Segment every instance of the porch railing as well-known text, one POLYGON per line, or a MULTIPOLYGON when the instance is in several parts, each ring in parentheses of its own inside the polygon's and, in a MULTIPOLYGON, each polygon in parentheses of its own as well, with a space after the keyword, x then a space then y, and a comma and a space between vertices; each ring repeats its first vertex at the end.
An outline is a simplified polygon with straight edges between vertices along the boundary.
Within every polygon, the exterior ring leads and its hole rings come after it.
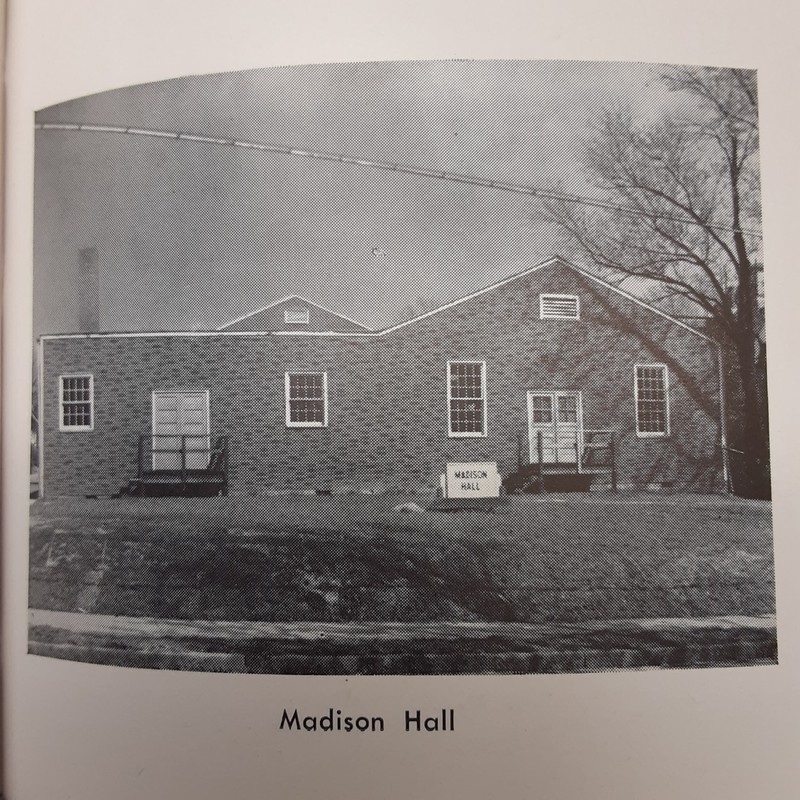
POLYGON ((611 485, 611 491, 617 492, 616 445, 615 431, 611 429, 583 429, 583 452, 581 458, 581 462, 584 467, 608 471, 611 485))
POLYGON ((538 430, 532 443, 530 460, 526 464, 523 458, 523 441, 525 434, 520 434, 518 457, 519 462, 518 473, 522 485, 536 486, 535 491, 544 491, 545 476, 557 474, 564 476, 570 473, 577 475, 584 473, 593 475, 606 473, 609 477, 611 491, 617 492, 616 441, 616 432, 611 429, 585 429, 575 435, 572 441, 538 430))
POLYGON ((143 434, 139 436, 138 449, 137 481, 141 494, 145 494, 148 484, 174 485, 183 494, 187 493, 187 488, 204 484, 218 486, 221 493, 227 496, 229 473, 229 436, 219 436, 212 445, 210 435, 198 434, 143 434), (197 460, 203 454, 208 457, 202 459, 204 466, 197 466, 197 460))

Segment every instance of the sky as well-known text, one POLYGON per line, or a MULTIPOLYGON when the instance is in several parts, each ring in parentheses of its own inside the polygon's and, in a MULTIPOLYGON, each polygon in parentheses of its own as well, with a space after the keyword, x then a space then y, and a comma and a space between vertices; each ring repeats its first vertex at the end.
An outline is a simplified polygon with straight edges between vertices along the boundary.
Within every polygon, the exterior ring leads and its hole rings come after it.
MULTIPOLYGON (((415 309, 435 307, 564 251, 563 245, 536 200, 494 190, 347 165, 196 143, 93 132, 36 130, 33 334, 76 331, 78 301, 75 278, 80 250, 96 246, 100 265, 100 329, 105 330, 210 330, 286 295, 299 294, 377 329, 413 315, 415 309)), ((579 152, 592 120, 604 109, 627 103, 641 116, 653 115, 673 100, 658 82, 659 67, 637 64, 550 62, 445 61, 294 66, 215 75, 188 76, 70 100, 37 112, 36 122, 86 123, 160 129, 288 145, 526 184, 602 196, 586 183, 579 152)))

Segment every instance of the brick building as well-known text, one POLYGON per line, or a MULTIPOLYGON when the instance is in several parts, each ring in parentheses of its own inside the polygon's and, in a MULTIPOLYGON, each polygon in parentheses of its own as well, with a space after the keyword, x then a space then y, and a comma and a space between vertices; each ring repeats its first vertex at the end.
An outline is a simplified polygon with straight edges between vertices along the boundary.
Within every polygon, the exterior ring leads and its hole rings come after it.
MULTIPOLYGON (((539 458, 554 472, 592 471, 588 444, 598 432, 614 434, 617 479, 621 488, 666 486, 702 491, 721 491, 725 485, 718 347, 709 337, 573 265, 555 258, 440 308, 379 332, 297 297, 286 298, 215 331, 44 335, 40 339, 40 426, 42 492, 46 495, 112 495, 126 490, 141 468, 207 470, 216 437, 227 437, 228 489, 232 494, 251 495, 290 491, 434 491, 447 461, 496 461, 503 476, 539 458)), ((605 480, 598 469, 596 487, 605 480)))

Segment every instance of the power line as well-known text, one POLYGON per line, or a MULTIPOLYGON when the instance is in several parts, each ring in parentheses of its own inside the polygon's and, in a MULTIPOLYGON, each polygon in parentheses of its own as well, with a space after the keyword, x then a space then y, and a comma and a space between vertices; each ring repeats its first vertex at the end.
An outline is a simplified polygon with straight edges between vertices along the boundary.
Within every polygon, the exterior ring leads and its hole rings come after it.
POLYGON ((35 129, 64 131, 108 133, 185 141, 287 155, 314 160, 340 163, 489 188, 542 199, 579 204, 630 216, 636 216, 702 227, 719 232, 737 233, 762 239, 762 232, 714 224, 685 217, 652 213, 616 204, 611 201, 527 186, 511 182, 493 180, 461 173, 426 169, 388 161, 359 158, 343 154, 297 148, 281 145, 187 133, 130 127, 123 127, 84 123, 35 123, 35 129))

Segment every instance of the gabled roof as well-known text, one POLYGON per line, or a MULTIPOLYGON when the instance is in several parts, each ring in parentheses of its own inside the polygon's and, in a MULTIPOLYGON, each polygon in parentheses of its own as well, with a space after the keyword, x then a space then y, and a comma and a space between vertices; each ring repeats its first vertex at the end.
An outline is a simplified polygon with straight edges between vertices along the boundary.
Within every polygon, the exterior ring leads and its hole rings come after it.
POLYGON ((480 296, 540 270, 559 265, 573 270, 585 278, 661 317, 707 341, 714 342, 713 338, 636 296, 557 255, 545 261, 527 268, 469 294, 405 321, 380 330, 372 330, 354 320, 325 308, 298 295, 291 295, 231 322, 216 331, 101 333, 63 334, 44 334, 40 339, 118 337, 249 335, 344 336, 380 337, 411 325, 480 296), (295 329, 277 328, 268 329, 247 326, 232 331, 232 327, 246 322, 257 315, 277 310, 280 304, 302 303, 316 309, 334 319, 343 320, 345 329, 325 329, 311 330, 302 325, 295 329))
POLYGON ((522 270, 472 293, 405 321, 380 331, 381 334, 392 332, 434 315, 494 290, 525 276, 554 265, 561 265, 571 269, 588 279, 685 329, 706 340, 713 341, 710 337, 649 303, 588 271, 558 256, 554 256, 546 261, 522 270))
MULTIPOLYGON (((309 323, 298 323, 303 325, 302 330, 309 332, 332 331, 331 323, 338 324, 335 330, 343 329, 339 332, 367 332, 371 330, 362 324, 338 312, 333 311, 296 294, 284 297, 258 309, 236 318, 217 329, 219 331, 233 330, 254 332, 278 330, 280 326, 276 326, 275 321, 283 308, 288 309, 302 308, 316 311, 318 315, 310 315, 309 323)), ((281 322, 281 326, 287 323, 281 322)))

